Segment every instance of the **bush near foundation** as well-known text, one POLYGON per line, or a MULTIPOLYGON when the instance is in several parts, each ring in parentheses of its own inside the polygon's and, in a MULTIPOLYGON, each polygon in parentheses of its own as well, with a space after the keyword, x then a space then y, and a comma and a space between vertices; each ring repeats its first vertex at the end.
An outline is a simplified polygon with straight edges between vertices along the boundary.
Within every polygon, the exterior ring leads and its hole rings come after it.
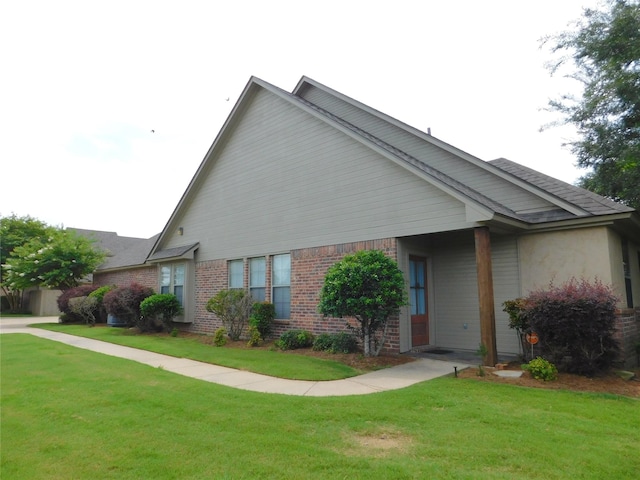
POLYGON ((230 339, 234 341, 239 340, 248 324, 249 318, 251 314, 254 302, 250 295, 244 290, 236 289, 220 290, 214 297, 210 298, 205 307, 207 311, 215 314, 220 320, 227 331, 230 339))
POLYGON ((134 283, 132 285, 117 288, 106 293, 103 299, 103 303, 107 313, 112 315, 117 318, 124 321, 130 326, 136 326, 142 331, 150 331, 150 327, 145 320, 141 318, 140 305, 144 299, 154 294, 153 289, 134 283))
POLYGON ((97 288, 87 296, 97 299, 97 305, 96 322, 105 323, 107 322, 107 313, 103 303, 104 297, 108 292, 117 288, 117 286, 113 285, 108 285, 97 288))
POLYGON ((269 302, 257 302, 253 304, 251 314, 249 318, 249 323, 250 327, 255 327, 263 340, 268 338, 271 335, 273 322, 275 318, 275 306, 269 302))
POLYGON ((331 353, 352 353, 358 351, 358 342, 355 335, 344 332, 330 334, 326 333, 318 335, 313 342, 313 350, 318 351, 325 351, 331 353))
POLYGON ((89 295, 99 287, 91 285, 82 285, 77 287, 71 288, 66 290, 58 296, 57 301, 58 308, 62 314, 60 318, 61 323, 85 323, 85 318, 73 311, 69 303, 71 298, 85 297, 89 295))
POLYGON ((140 312, 145 321, 145 326, 154 327, 161 324, 168 333, 173 329, 173 319, 181 314, 183 310, 176 296, 172 294, 154 294, 144 299, 140 304, 140 312))
POLYGON ((587 375, 610 369, 618 358, 619 347, 614 338, 616 305, 618 300, 611 287, 603 284, 599 280, 592 281, 573 279, 559 286, 550 285, 547 289, 535 291, 521 301, 521 318, 526 320, 517 327, 538 333, 541 356, 556 365, 559 371, 587 375))
POLYGON ((284 332, 276 343, 276 346, 282 350, 290 350, 302 348, 307 348, 312 346, 314 341, 314 335, 309 331, 297 329, 292 329, 284 332))

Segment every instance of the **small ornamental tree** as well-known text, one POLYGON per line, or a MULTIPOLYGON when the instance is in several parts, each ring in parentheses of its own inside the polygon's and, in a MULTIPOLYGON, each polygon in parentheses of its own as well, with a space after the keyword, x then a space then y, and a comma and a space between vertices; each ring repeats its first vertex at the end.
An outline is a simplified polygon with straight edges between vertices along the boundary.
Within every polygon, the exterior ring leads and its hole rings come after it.
POLYGON ((154 322, 158 321, 163 325, 167 332, 170 332, 173 326, 173 319, 182 313, 182 308, 176 296, 172 294, 154 294, 144 299, 140 304, 140 311, 143 318, 154 322))
POLYGON ((246 291, 239 289, 230 289, 228 290, 222 290, 209 300, 206 306, 206 310, 216 315, 220 320, 227 331, 230 338, 235 341, 239 340, 243 333, 248 323, 248 319, 252 312, 254 302, 252 298, 246 291))
POLYGON ((34 238, 42 237, 46 237, 49 227, 43 222, 29 216, 18 217, 14 214, 8 217, 0 217, 0 286, 8 303, 10 313, 11 312, 17 313, 22 311, 24 291, 16 285, 13 285, 7 280, 12 276, 8 274, 11 267, 7 262, 14 249, 25 244, 34 238))
POLYGON ((77 286, 79 281, 91 273, 104 261, 105 253, 95 247, 92 241, 70 230, 62 230, 49 227, 46 237, 34 237, 24 244, 14 248, 4 266, 5 276, 2 281, 13 289, 24 289, 36 286, 64 290, 77 286))
POLYGON ((571 280, 559 286, 551 285, 547 288, 532 292, 526 297, 504 307, 512 316, 522 322, 512 322, 512 328, 522 328, 528 331, 533 331, 538 335, 540 351, 543 357, 558 366, 559 370, 576 374, 591 375, 611 368, 618 357, 619 347, 614 338, 616 305, 618 300, 610 287, 596 280, 594 282, 571 280))
POLYGON ((95 326, 96 320, 96 315, 98 311, 98 301, 97 297, 86 296, 82 297, 74 297, 69 300, 69 307, 74 314, 82 318, 86 324, 92 327, 95 326))
POLYGON ((323 315, 337 318, 354 317, 360 325, 356 327, 347 322, 348 329, 354 330, 363 345, 365 356, 377 356, 385 343, 389 318, 399 313, 400 307, 407 304, 404 278, 396 262, 379 250, 365 250, 346 256, 328 269, 320 295, 319 310, 323 315))

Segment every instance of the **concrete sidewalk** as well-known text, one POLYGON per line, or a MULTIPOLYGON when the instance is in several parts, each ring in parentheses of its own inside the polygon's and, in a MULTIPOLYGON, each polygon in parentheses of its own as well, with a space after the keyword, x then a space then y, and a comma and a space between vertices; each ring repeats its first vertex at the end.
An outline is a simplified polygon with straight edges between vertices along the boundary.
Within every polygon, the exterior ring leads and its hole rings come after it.
POLYGON ((28 324, 57 322, 57 317, 26 317, 24 318, 0 318, 0 334, 25 333, 89 350, 134 361, 182 375, 231 387, 258 392, 305 396, 342 396, 367 394, 403 388, 421 382, 453 373, 456 366, 460 370, 470 365, 423 358, 402 365, 372 372, 346 379, 330 381, 310 381, 288 380, 210 364, 182 358, 178 358, 96 340, 29 327, 28 324))

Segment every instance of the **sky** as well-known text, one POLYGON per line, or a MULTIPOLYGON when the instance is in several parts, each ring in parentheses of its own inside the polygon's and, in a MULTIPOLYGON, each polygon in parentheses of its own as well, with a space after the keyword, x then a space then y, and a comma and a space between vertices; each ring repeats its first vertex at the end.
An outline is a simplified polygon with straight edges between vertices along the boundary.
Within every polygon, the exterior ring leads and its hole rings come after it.
POLYGON ((400 0, 246 1, 24 0, 4 3, 0 16, 0 216, 27 215, 56 226, 112 231, 120 235, 146 238, 161 232, 226 118, 252 75, 290 92, 304 75, 432 135, 485 161, 504 157, 573 184, 585 171, 575 168, 575 159, 566 143, 577 138, 571 126, 540 128, 561 118, 545 109, 549 100, 564 94, 580 95, 580 86, 562 75, 551 76, 545 65, 555 57, 539 39, 569 29, 585 7, 598 7, 597 0, 539 0, 533 3, 509 0, 400 0))

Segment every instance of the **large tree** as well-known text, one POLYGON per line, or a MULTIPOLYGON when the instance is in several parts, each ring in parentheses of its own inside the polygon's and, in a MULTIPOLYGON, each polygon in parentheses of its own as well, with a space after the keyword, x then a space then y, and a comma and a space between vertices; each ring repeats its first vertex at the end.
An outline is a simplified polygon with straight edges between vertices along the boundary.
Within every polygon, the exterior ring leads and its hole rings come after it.
POLYGON ((577 157, 578 166, 591 170, 579 180, 582 186, 602 195, 640 209, 640 3, 636 0, 608 0, 598 9, 584 9, 582 17, 576 23, 576 28, 544 39, 554 53, 563 55, 557 60, 548 64, 552 74, 567 68, 572 72, 568 76, 580 82, 583 87, 581 98, 567 94, 549 102, 550 110, 562 113, 564 123, 571 124, 577 127, 579 139, 570 143, 573 152, 577 157))
POLYGON ((105 255, 92 241, 70 230, 64 230, 53 227, 47 227, 44 234, 25 239, 23 244, 14 247, 3 266, 3 286, 11 290, 23 290, 30 287, 40 286, 49 288, 65 290, 74 287, 104 261, 105 255))
POLYGON ((16 247, 22 246, 28 241, 34 238, 46 238, 48 226, 43 222, 29 216, 18 217, 14 213, 10 216, 6 217, 0 217, 0 285, 9 305, 9 310, 13 312, 20 312, 22 308, 23 296, 23 290, 19 288, 12 288, 5 282, 7 274, 6 265, 9 257, 16 247))

